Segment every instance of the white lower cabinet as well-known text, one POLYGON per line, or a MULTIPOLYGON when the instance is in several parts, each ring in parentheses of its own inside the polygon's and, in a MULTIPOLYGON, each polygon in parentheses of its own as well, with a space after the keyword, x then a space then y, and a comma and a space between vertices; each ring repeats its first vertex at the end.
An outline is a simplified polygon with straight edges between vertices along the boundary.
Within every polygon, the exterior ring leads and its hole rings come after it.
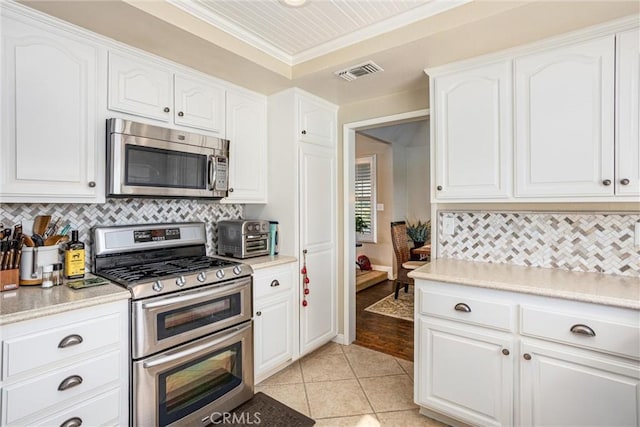
POLYGON ((254 273, 254 374, 255 382, 258 383, 290 363, 298 355, 293 346, 297 343, 297 315, 295 302, 298 289, 293 285, 296 264, 291 263, 279 266, 258 270, 254 273))
POLYGON ((124 300, 80 309, 2 326, 2 364, 1 411, 0 426, 47 425, 75 426, 84 425, 128 425, 129 415, 129 341, 128 300, 124 300))
POLYGON ((465 424, 480 426, 514 425, 531 426, 640 426, 640 311, 517 293, 435 282, 417 279, 416 286, 415 400, 421 407, 423 413, 454 425, 465 424))
POLYGON ((428 355, 431 363, 419 364, 418 378, 426 380, 418 382, 418 404, 449 413, 463 414, 465 420, 484 426, 511 426, 513 401, 510 391, 513 387, 513 371, 512 340, 509 334, 483 331, 479 328, 458 326, 455 322, 425 319, 418 320, 419 354, 428 355))
POLYGON ((637 362, 625 361, 566 346, 555 346, 530 340, 522 340, 521 351, 523 359, 521 363, 521 407, 520 426, 638 426, 640 422, 639 416, 640 382, 637 362))

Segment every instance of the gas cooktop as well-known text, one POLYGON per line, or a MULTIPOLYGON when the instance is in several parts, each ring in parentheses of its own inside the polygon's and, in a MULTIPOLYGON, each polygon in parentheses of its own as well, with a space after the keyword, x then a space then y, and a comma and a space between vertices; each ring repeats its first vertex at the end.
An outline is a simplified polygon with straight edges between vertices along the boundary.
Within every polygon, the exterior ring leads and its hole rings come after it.
POLYGON ((134 299, 138 299, 163 294, 180 291, 184 289, 227 281, 253 274, 251 267, 242 263, 222 258, 206 256, 206 235, 204 223, 179 223, 106 227, 97 227, 93 229, 94 273, 129 289, 134 299))

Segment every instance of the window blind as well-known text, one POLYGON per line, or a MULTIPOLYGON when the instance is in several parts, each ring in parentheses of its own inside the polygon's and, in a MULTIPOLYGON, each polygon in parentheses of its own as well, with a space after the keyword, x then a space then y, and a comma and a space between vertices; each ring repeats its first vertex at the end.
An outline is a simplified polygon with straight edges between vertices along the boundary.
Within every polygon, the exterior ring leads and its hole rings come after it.
POLYGON ((376 242, 376 213, 375 208, 376 200, 375 196, 376 192, 375 155, 359 158, 356 160, 355 180, 355 210, 357 238, 359 241, 376 242))

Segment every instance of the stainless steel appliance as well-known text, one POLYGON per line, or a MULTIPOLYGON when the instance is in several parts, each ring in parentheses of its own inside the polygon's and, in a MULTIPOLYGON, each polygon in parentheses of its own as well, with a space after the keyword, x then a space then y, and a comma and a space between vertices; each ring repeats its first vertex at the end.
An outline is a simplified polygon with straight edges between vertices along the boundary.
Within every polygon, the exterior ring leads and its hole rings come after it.
POLYGON ((222 413, 238 406, 253 396, 252 268, 242 263, 206 256, 206 231, 203 223, 177 223, 93 228, 94 272, 129 289, 132 295, 131 308, 131 426, 184 426, 206 425, 222 413))
POLYGON ((108 195, 126 197, 139 196, 222 198, 228 196, 228 185, 229 141, 222 139, 119 119, 107 119, 107 137, 107 170, 108 195))
POLYGON ((218 222, 218 233, 217 254, 237 258, 245 258, 270 254, 271 241, 270 236, 270 226, 269 221, 259 220, 227 220, 218 222))

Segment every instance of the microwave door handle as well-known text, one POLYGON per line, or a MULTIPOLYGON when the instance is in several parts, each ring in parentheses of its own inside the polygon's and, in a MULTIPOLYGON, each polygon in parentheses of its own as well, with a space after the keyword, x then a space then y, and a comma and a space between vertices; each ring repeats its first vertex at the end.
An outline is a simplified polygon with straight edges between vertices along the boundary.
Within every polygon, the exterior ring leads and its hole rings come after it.
POLYGON ((209 156, 208 163, 208 190, 212 191, 215 190, 215 185, 217 172, 217 168, 215 168, 213 163, 215 158, 215 156, 209 156))

